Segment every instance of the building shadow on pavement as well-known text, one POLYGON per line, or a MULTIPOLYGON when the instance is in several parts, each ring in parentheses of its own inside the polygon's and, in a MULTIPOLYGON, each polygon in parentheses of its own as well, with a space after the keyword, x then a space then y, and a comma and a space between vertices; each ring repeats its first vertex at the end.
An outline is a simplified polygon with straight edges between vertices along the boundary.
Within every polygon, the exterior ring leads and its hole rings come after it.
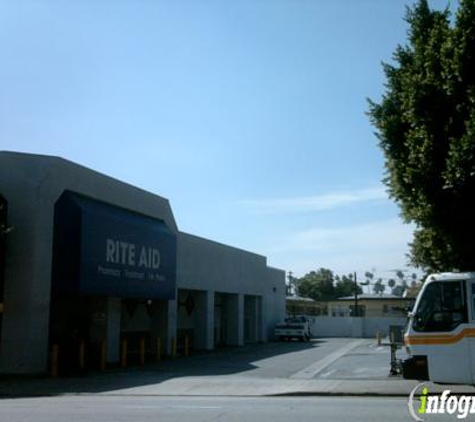
POLYGON ((313 339, 308 342, 293 341, 256 344, 250 344, 240 347, 222 347, 210 352, 196 352, 187 357, 179 356, 174 359, 166 358, 158 362, 148 362, 143 366, 133 366, 126 368, 113 367, 102 373, 94 370, 90 370, 81 375, 65 376, 54 378, 47 376, 0 376, 0 398, 10 398, 52 396, 66 394, 83 394, 112 393, 119 390, 158 384, 177 378, 190 377, 222 376, 237 374, 243 374, 258 368, 256 362, 270 358, 279 357, 291 359, 291 354, 319 348, 328 341, 323 339, 313 339))

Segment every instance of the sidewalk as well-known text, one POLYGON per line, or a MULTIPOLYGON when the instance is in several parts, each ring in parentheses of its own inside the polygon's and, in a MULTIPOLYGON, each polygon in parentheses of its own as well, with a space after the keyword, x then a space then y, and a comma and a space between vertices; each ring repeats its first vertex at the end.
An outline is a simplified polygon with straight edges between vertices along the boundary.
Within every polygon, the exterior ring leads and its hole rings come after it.
MULTIPOLYGON (((286 395, 356 396, 402 396, 406 397, 419 382, 400 379, 376 380, 323 380, 319 379, 307 380, 277 378, 273 379, 262 379, 237 375, 186 377, 166 378, 154 373, 134 371, 130 373, 116 374, 95 375, 79 378, 53 379, 49 378, 0 380, 0 397, 23 397, 46 396, 70 394, 102 395, 189 396, 263 396, 286 395)), ((459 393, 475 394, 475 388, 470 386, 460 386, 438 385, 427 383, 431 392, 437 392, 447 389, 459 393)))

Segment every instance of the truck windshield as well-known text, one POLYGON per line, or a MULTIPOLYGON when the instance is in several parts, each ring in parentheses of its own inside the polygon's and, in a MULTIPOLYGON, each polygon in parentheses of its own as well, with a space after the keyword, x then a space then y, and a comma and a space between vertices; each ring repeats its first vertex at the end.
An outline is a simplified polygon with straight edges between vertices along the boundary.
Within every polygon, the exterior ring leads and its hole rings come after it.
POLYGON ((467 322, 467 310, 465 298, 465 282, 459 281, 453 281, 449 282, 436 282, 429 284, 424 291, 415 313, 413 324, 414 331, 429 332, 436 332, 451 331, 461 324, 467 322))

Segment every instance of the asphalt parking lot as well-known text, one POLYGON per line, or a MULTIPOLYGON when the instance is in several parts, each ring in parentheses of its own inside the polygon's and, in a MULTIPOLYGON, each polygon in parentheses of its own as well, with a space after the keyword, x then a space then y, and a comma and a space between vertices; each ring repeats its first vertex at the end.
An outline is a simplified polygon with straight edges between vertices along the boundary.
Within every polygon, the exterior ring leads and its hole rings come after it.
POLYGON ((390 364, 390 349, 388 344, 377 346, 376 341, 372 339, 326 338, 316 338, 306 343, 298 341, 276 342, 271 342, 263 344, 250 344, 243 347, 218 349, 211 353, 195 354, 189 357, 172 360, 167 360, 157 365, 150 365, 142 369, 136 367, 129 370, 118 371, 119 374, 134 374, 138 372, 154 373, 171 378, 184 376, 203 377, 215 376, 240 377, 247 377, 259 379, 273 378, 292 379, 335 379, 339 380, 364 379, 384 380, 396 378, 389 376, 390 364))
MULTIPOLYGON (((399 376, 390 376, 390 347, 386 341, 381 347, 377 345, 375 339, 333 338, 317 338, 307 343, 297 342, 273 342, 262 344, 252 344, 241 347, 218 349, 212 352, 177 358, 124 369, 110 369, 105 374, 92 372, 82 376, 53 378, 45 377, 0 377, 0 397, 22 397, 68 395, 151 396, 180 396, 249 397, 301 395, 328 396, 379 396, 406 397, 419 381, 403 379, 399 376)), ((475 388, 466 386, 450 386, 454 392, 475 394, 475 388)), ((435 392, 446 387, 430 384, 430 390, 435 392)), ((405 353, 400 349, 398 357, 403 358, 405 353)))
POLYGON ((144 367, 133 367, 125 369, 112 369, 105 374, 89 373, 84 376, 67 378, 14 378, 0 379, 0 396, 27 396, 69 394, 125 394, 148 395, 270 395, 305 392, 351 394, 387 392, 402 394, 409 390, 413 383, 389 376, 390 362, 390 347, 376 345, 375 339, 318 338, 306 343, 296 341, 246 345, 242 347, 220 349, 210 352, 148 364, 144 367))
MULTIPOLYGON (((364 340, 361 344, 352 349, 324 368, 316 377, 320 379, 351 380, 396 380, 401 377, 389 375, 390 367, 390 347, 386 342, 382 345, 378 346, 374 340, 364 340)), ((397 356, 398 359, 405 359, 406 355, 403 349, 398 349, 397 356)))

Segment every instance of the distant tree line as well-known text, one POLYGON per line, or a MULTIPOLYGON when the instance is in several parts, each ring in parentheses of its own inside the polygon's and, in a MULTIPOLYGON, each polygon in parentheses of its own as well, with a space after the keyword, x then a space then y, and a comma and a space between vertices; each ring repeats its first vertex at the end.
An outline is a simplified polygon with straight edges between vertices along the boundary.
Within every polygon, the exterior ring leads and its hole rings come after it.
POLYGON ((300 278, 293 277, 291 272, 288 276, 287 289, 287 295, 297 294, 297 296, 309 298, 319 301, 325 301, 355 294, 355 288, 359 296, 363 291, 362 286, 368 286, 367 293, 384 294, 388 286, 392 294, 402 297, 407 290, 415 290, 421 285, 418 282, 416 273, 408 277, 400 270, 395 270, 395 277, 388 280, 386 285, 382 278, 375 278, 375 274, 369 271, 365 272, 365 279, 355 283, 354 274, 348 274, 338 275, 329 269, 325 268, 320 268, 315 271, 311 271, 300 278))

